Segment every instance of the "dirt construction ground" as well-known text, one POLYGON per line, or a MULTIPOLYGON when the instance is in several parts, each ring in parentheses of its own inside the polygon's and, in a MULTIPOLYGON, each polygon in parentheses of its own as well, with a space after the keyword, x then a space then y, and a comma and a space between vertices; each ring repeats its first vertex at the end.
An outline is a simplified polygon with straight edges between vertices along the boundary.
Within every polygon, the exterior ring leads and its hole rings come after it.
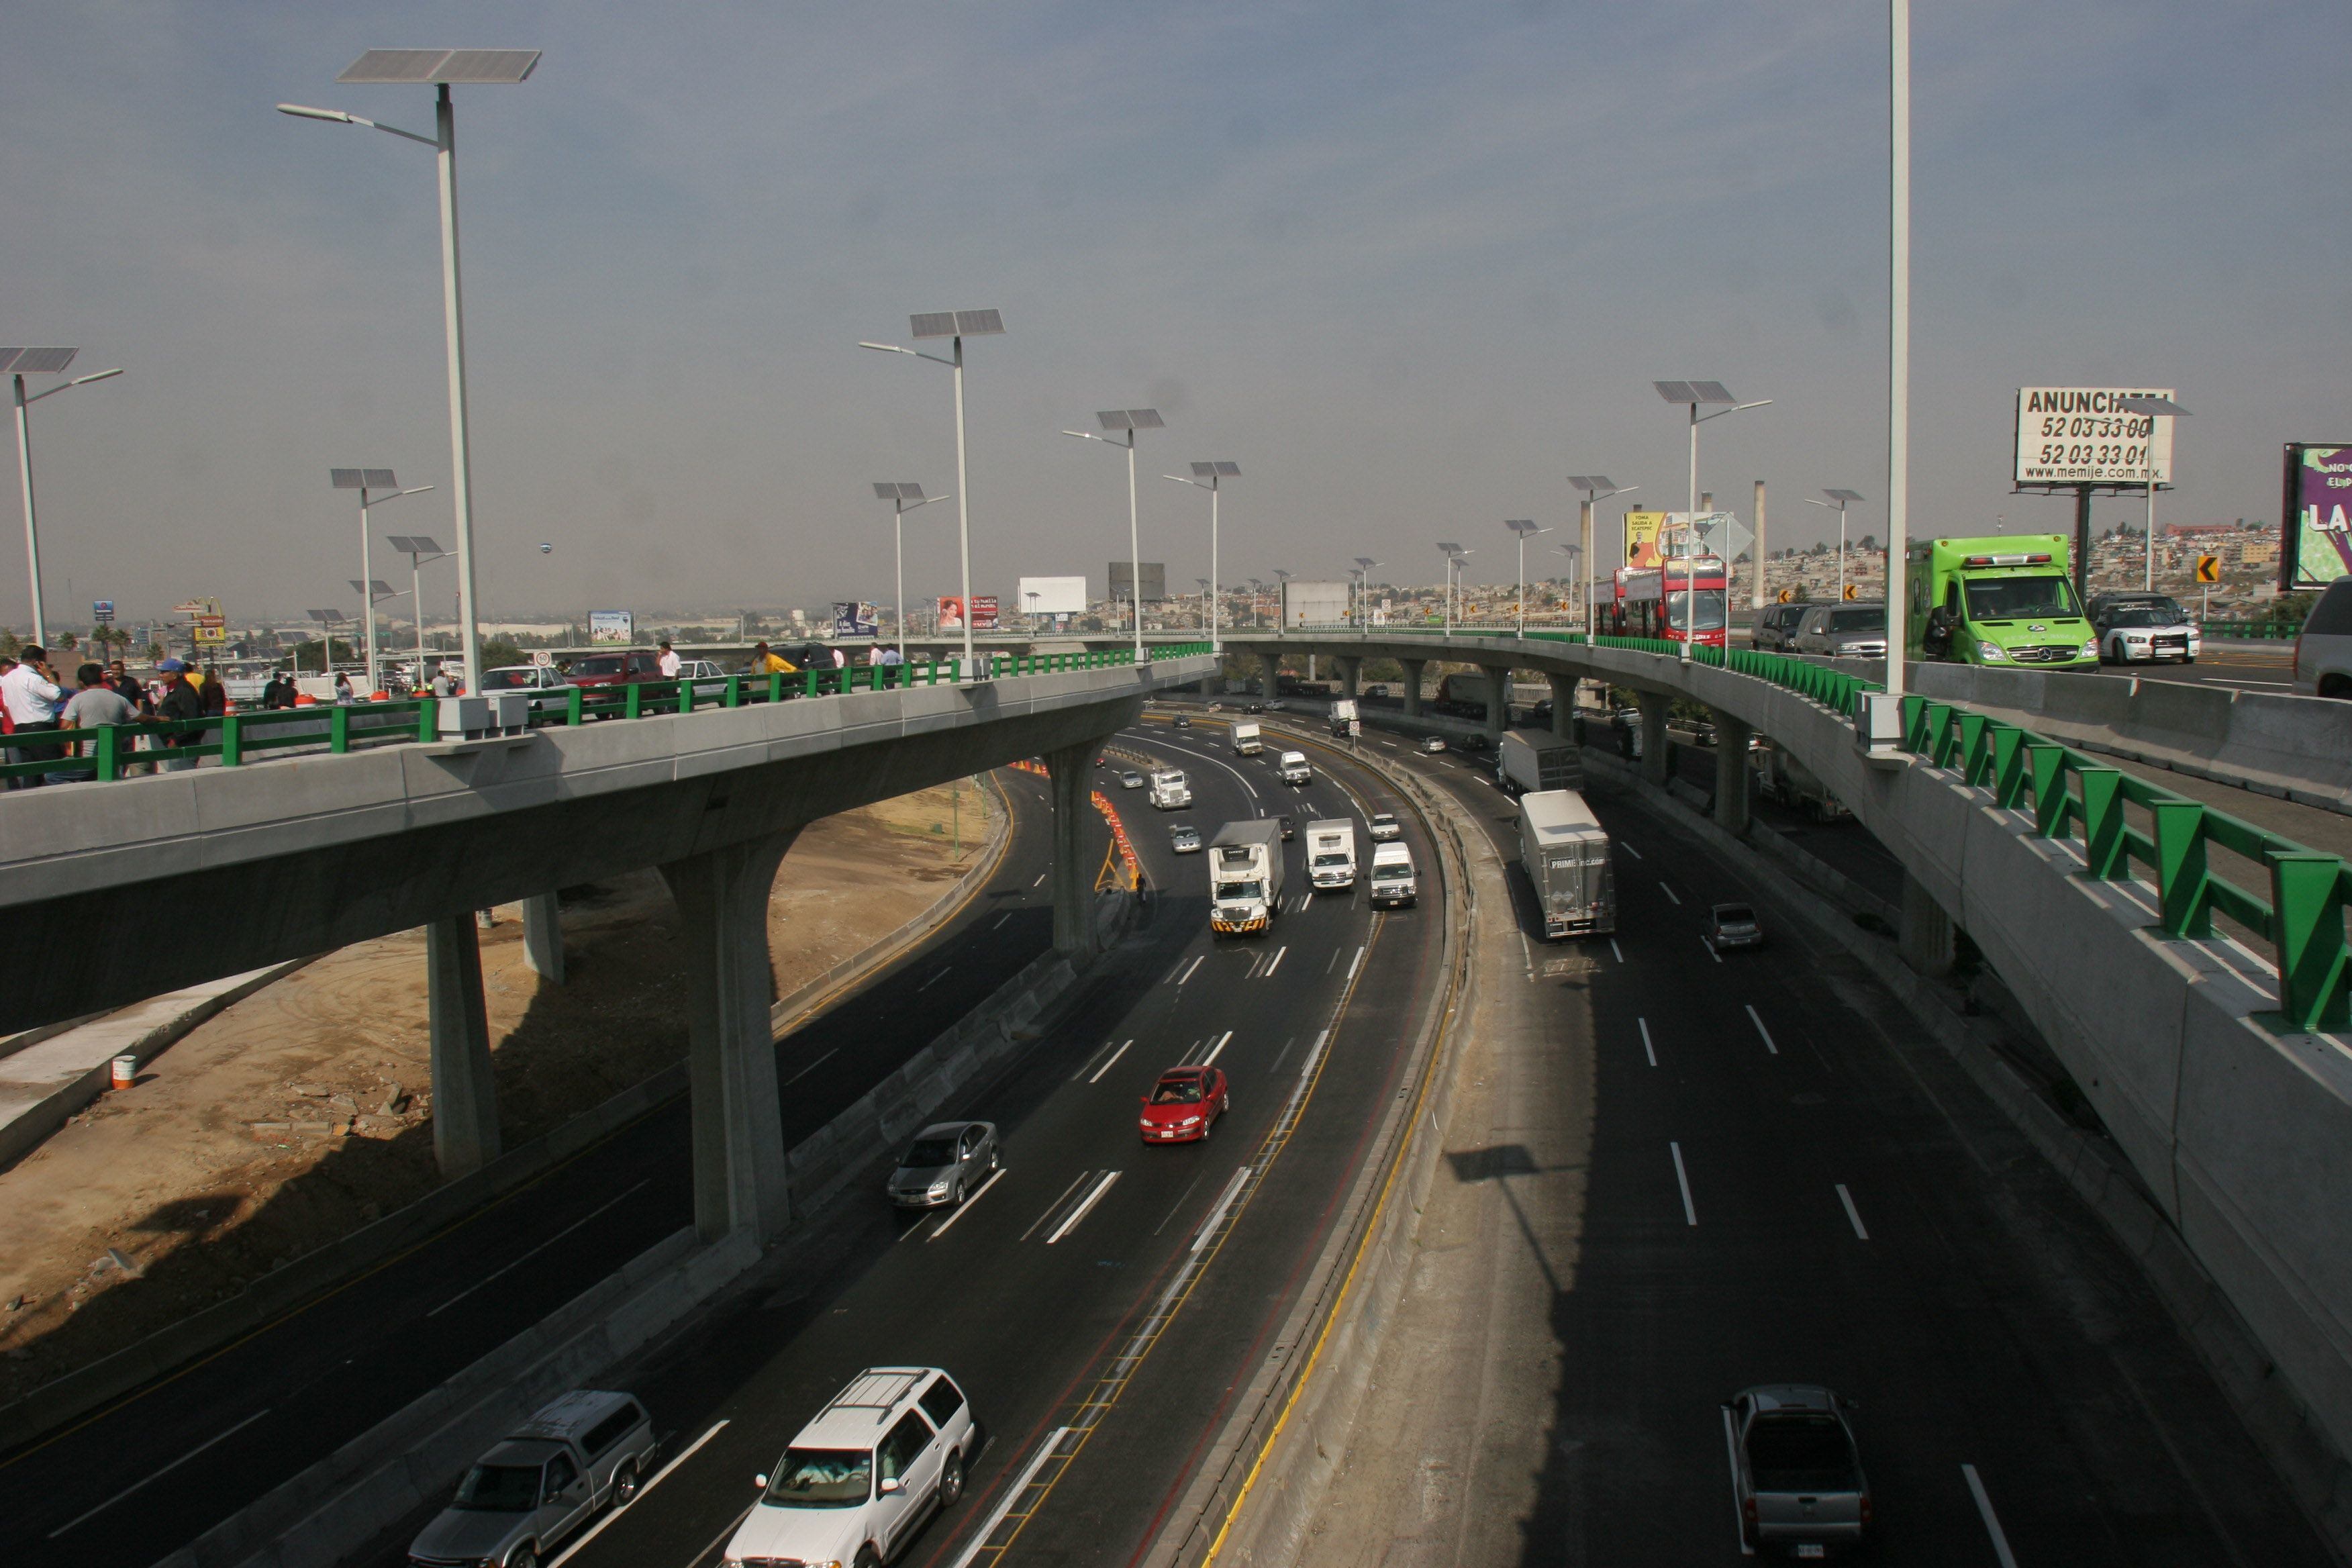
MULTIPOLYGON (((132 1089, 106 1095, 0 1178, 0 1405, 236 1291, 248 1279, 421 1196, 433 1186, 424 937, 413 931, 330 953, 205 1023, 152 1063, 132 1089)), ((504 1142, 514 1148, 683 1058, 687 1041, 675 907, 656 872, 562 890, 568 984, 546 985, 523 963, 520 906, 504 907, 479 937, 504 1142)), ((782 866, 771 904, 775 994, 787 994, 924 912, 972 862, 997 803, 966 781, 844 814, 804 829, 782 866)))

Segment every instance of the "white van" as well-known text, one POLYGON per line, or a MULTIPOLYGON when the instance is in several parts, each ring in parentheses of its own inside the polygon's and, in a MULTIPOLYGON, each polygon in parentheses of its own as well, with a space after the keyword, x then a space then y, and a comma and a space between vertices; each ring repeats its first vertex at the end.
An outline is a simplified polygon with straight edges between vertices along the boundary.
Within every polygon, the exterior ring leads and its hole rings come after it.
POLYGON ((1370 902, 1375 907, 1412 906, 1417 903, 1417 879, 1409 848, 1402 842, 1384 842, 1374 846, 1370 874, 1370 902))
POLYGON ((1304 785, 1312 782, 1312 771, 1305 753, 1296 751, 1280 752, 1277 762, 1277 772, 1284 783, 1294 785, 1304 785))

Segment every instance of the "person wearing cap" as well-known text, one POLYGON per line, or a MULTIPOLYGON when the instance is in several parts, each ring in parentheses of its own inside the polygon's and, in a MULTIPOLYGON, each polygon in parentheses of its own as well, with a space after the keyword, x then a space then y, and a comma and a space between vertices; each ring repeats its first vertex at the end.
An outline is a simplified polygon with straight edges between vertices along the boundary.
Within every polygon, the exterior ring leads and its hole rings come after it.
POLYGON ((676 679, 681 667, 681 658, 674 650, 670 639, 664 638, 659 642, 657 663, 662 679, 676 679))
MULTIPOLYGON (((158 667, 159 674, 163 677, 167 687, 157 703, 157 717, 168 721, 200 721, 205 716, 204 695, 190 679, 186 663, 175 658, 166 658, 158 667)), ((202 732, 172 733, 162 737, 162 746, 168 752, 201 743, 202 732)), ((159 763, 159 771, 183 771, 195 767, 197 759, 191 757, 168 757, 159 763)))
MULTIPOLYGON (((0 706, 5 709, 12 732, 17 735, 58 730, 57 710, 66 697, 48 665, 46 650, 36 644, 21 648, 16 665, 0 677, 0 706)), ((5 754, 10 762, 51 762, 61 754, 61 748, 47 745, 9 747, 5 754)), ((46 783, 46 774, 37 773, 8 778, 7 787, 14 789, 35 787, 46 783)))

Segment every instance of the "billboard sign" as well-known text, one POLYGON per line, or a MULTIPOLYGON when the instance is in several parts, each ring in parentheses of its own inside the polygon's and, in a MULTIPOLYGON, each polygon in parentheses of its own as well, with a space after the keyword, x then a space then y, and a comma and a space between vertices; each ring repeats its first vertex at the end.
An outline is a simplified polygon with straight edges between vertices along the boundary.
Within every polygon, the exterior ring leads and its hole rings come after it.
POLYGON ((975 631, 991 631, 999 628, 999 601, 995 595, 973 595, 971 600, 972 626, 975 631))
POLYGON ((2284 447, 2284 529, 2281 554, 2281 587, 2285 590, 2322 587, 2352 572, 2352 443, 2291 443, 2284 447))
POLYGON ((633 613, 625 610, 613 611, 591 611, 589 616, 589 640, 591 644, 628 644, 634 640, 633 613))
POLYGON ((876 605, 861 602, 832 602, 834 623, 833 637, 845 638, 858 637, 872 637, 877 636, 878 612, 876 605))
MULTIPOLYGON (((1148 604, 1167 600, 1164 563, 1143 562, 1139 564, 1142 578, 1140 598, 1148 604)), ((1125 559, 1109 563, 1108 581, 1113 600, 1127 600, 1133 596, 1131 590, 1138 564, 1125 559)))
POLYGON ((1668 516, 1665 512, 1629 511, 1624 518, 1625 555, 1622 564, 1636 568, 1655 567, 1659 563, 1659 537, 1668 516))
POLYGON ((2174 416, 2130 414, 2116 405, 2127 397, 2172 397, 2170 388, 2044 387, 2021 387, 2017 394, 2013 479, 2017 485, 2171 484, 2174 416))
POLYGON ((225 645, 228 639, 224 617, 217 616, 197 616, 193 620, 193 641, 197 645, 216 646, 225 645))
POLYGON ((99 625, 112 625, 116 618, 115 602, 109 600, 95 600, 93 604, 93 623, 99 625))
POLYGON ((1087 607, 1087 578, 1080 576, 1023 576, 1018 581, 1017 605, 1023 614, 1036 616, 1056 616, 1084 614, 1087 607))

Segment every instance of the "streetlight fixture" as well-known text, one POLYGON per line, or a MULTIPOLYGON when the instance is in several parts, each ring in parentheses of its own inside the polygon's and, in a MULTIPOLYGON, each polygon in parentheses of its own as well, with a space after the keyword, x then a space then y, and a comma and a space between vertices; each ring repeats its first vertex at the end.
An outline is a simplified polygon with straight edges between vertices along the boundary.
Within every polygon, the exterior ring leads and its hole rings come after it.
POLYGON ((436 88, 436 132, 430 138, 341 111, 289 104, 278 104, 279 111, 295 117, 373 128, 436 149, 437 163, 455 518, 460 598, 460 641, 467 689, 476 689, 479 680, 478 620, 474 564, 469 425, 464 360, 453 85, 514 85, 530 77, 541 52, 526 49, 369 49, 335 79, 344 85, 431 85, 436 88))
POLYGON ((1367 630, 1369 626, 1369 573, 1384 563, 1370 557, 1358 557, 1354 559, 1359 586, 1359 596, 1357 607, 1357 623, 1359 631, 1367 630))
MULTIPOLYGON (((1238 477, 1241 471, 1237 463, 1227 461, 1194 461, 1190 464, 1194 477, 1190 479, 1164 474, 1163 479, 1207 489, 1212 496, 1212 552, 1210 583, 1213 587, 1219 570, 1219 485, 1223 478, 1238 477)), ((1211 637, 1213 654, 1222 653, 1222 642, 1213 603, 1211 615, 1206 624, 1211 637)))
MULTIPOLYGON (((874 482, 872 488, 877 498, 893 503, 895 577, 894 621, 902 657, 907 635, 904 616, 903 579, 903 517, 906 512, 934 502, 952 499, 945 496, 925 498, 920 484, 909 482, 874 482)), ((966 623, 968 642, 971 616, 967 595, 964 618, 966 623)))
MULTIPOLYGON (((354 590, 362 595, 365 620, 366 677, 369 692, 380 690, 375 605, 378 598, 366 584, 373 584, 367 510, 373 505, 435 489, 430 485, 401 489, 391 468, 334 468, 330 470, 331 489, 360 491, 359 503, 362 578, 353 583, 354 590), (371 489, 391 492, 371 497, 371 489)), ((396 597, 387 587, 380 597, 396 597)))
MULTIPOLYGON (((1580 507, 1586 570, 1584 584, 1584 624, 1588 638, 1594 634, 1595 622, 1592 610, 1595 595, 1594 574, 1598 559, 1595 508, 1599 502, 1637 489, 1638 486, 1617 487, 1610 478, 1601 475, 1570 475, 1567 481, 1583 495, 1580 507)), ((1618 564, 1623 564, 1624 551, 1622 540, 1618 564)))
POLYGON ((1202 592, 1202 626, 1205 630, 1210 628, 1212 616, 1211 605, 1211 579, 1204 577, 1195 579, 1202 592))
POLYGON ((27 396, 25 381, 26 374, 62 374, 79 352, 76 348, 36 347, 0 347, 0 374, 10 374, 20 462, 21 496, 25 519, 34 642, 46 647, 47 637, 37 542, 37 517, 29 438, 28 405, 68 389, 122 374, 118 367, 73 378, 27 396))
POLYGON ((1137 661, 1141 664, 1145 658, 1141 633, 1139 540, 1135 459, 1138 433, 1144 429, 1164 428, 1164 420, 1154 408, 1098 411, 1097 419, 1103 430, 1126 432, 1123 441, 1107 436, 1065 429, 1063 435, 1123 447, 1127 455, 1130 521, 1130 598, 1133 615, 1134 646, 1137 661))
POLYGON ((1910 350, 1911 153, 1911 72, 1910 0, 1890 0, 1890 271, 1886 610, 1888 655, 1885 675, 1885 692, 1865 713, 1864 748, 1876 750, 1896 720, 1906 686, 1908 457, 1908 393, 1910 350))
POLYGON ((453 552, 443 551, 436 540, 427 536, 386 535, 388 544, 397 552, 410 556, 412 567, 412 605, 415 617, 416 647, 415 684, 421 688, 425 681, 425 634, 424 620, 424 605, 421 595, 421 564, 452 558, 453 552))
POLYGON ((1456 616, 1458 596, 1455 585, 1457 569, 1465 563, 1469 552, 1457 542, 1439 542, 1435 546, 1447 556, 1447 576, 1443 602, 1445 607, 1444 634, 1451 637, 1456 616))
POLYGON ((1507 520, 1504 525, 1517 536, 1517 578, 1516 613, 1517 620, 1516 636, 1524 638, 1525 604, 1525 548, 1527 538, 1552 531, 1548 528, 1539 528, 1530 520, 1507 520))
POLYGON ((2148 481, 2147 487, 2147 534, 2143 591, 2153 592, 2153 566, 2154 511, 2157 485, 2153 453, 2154 417, 2185 416, 2190 412, 2168 397, 2152 395, 2148 396, 2126 396, 2116 400, 2116 405, 2126 411, 2149 417, 2148 481))
POLYGON ((998 309, 916 313, 909 316, 910 335, 918 341, 945 337, 952 340, 952 358, 945 358, 897 345, 861 341, 859 347, 910 356, 948 366, 952 372, 956 437, 961 574, 960 584, 963 607, 963 668, 969 676, 975 668, 971 623, 967 447, 963 375, 964 366, 963 339, 970 336, 1002 335, 1005 331, 998 309))
POLYGON ((1835 510, 1839 517, 1839 601, 1844 600, 1846 586, 1846 561, 1847 510, 1850 504, 1863 501, 1865 498, 1858 492, 1849 489, 1830 489, 1823 491, 1826 500, 1805 497, 1807 503, 1835 510))
MULTIPOLYGON (((331 679, 331 639, 333 627, 345 619, 338 610, 312 608, 306 612, 311 619, 321 625, 322 666, 321 672, 322 679, 331 679)), ((297 658, 295 674, 299 675, 299 660, 297 658)))
MULTIPOLYGON (((1698 424, 1748 409, 1768 405, 1772 399, 1739 403, 1720 381, 1654 381, 1656 392, 1667 402, 1689 406, 1688 515, 1695 517, 1698 510, 1698 424), (1700 406, 1717 405, 1711 413, 1701 416, 1700 406)), ((1696 584, 1687 563, 1690 540, 1684 538, 1681 550, 1685 560, 1685 635, 1682 639, 1681 662, 1689 663, 1696 627, 1688 621, 1696 612, 1696 584)))

